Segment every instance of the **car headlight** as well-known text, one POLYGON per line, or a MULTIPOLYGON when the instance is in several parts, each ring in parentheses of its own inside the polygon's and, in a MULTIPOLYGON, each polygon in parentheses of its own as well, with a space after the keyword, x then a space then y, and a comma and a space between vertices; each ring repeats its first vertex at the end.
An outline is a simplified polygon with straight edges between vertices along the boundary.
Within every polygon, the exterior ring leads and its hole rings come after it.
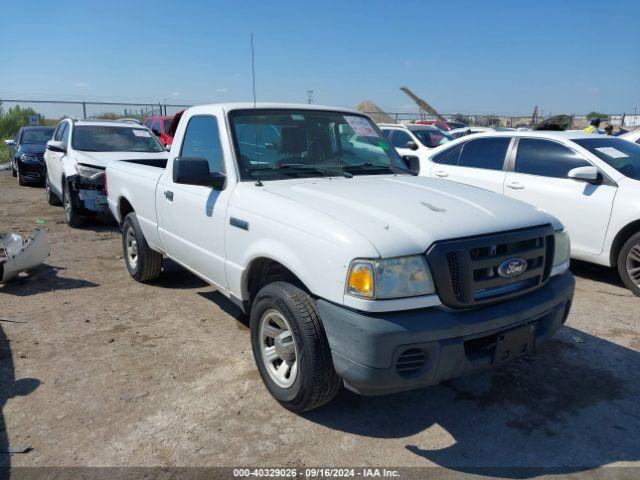
POLYGON ((570 238, 565 229, 560 231, 556 231, 554 235, 554 247, 553 266, 552 275, 562 273, 568 269, 570 258, 570 238))
POLYGON ((100 175, 104 173, 104 169, 95 168, 86 165, 76 164, 75 168, 77 172, 80 176, 86 177, 90 179, 94 179, 100 175))
POLYGON ((25 163, 32 164, 41 164, 40 160, 35 156, 31 154, 24 154, 20 156, 20 160, 25 163))
POLYGON ((354 260, 351 264, 348 274, 346 292, 350 295, 370 299, 386 299, 408 297, 431 294, 435 292, 434 283, 425 258, 422 254, 413 256, 371 260, 361 259, 354 260))

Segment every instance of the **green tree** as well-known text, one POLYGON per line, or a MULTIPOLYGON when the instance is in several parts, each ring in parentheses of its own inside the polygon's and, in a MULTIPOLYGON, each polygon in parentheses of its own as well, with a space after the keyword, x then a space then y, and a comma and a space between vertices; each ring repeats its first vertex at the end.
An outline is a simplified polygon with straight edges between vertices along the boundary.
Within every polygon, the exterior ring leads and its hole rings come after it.
POLYGON ((587 120, 590 120, 594 118, 600 118, 603 120, 608 120, 609 116, 608 114, 592 111, 586 115, 587 120))
POLYGON ((29 125, 29 117, 34 115, 38 116, 41 124, 44 123, 44 116, 35 111, 33 108, 22 108, 19 106, 12 107, 5 111, 2 107, 2 103, 0 100, 0 163, 8 162, 10 158, 10 149, 4 144, 4 140, 14 138, 20 127, 29 125))

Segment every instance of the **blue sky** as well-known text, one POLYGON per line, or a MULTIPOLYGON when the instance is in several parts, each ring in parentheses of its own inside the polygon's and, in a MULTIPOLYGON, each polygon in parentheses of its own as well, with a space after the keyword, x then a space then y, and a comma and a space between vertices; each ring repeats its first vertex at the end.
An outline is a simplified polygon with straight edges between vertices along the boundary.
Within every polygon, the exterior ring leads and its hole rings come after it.
POLYGON ((420 1, 329 0, 315 1, 224 1, 184 0, 180 2, 116 0, 102 1, 5 1, 0 31, 0 97, 52 98, 190 103, 251 100, 250 53, 250 32, 255 36, 258 101, 306 101, 306 91, 313 88, 316 103, 351 107, 367 98, 389 111, 415 110, 413 103, 398 90, 406 85, 443 112, 528 114, 537 103, 547 113, 582 113, 593 110, 617 112, 640 110, 640 60, 638 56, 640 7, 639 1, 494 1, 490 0, 420 1))

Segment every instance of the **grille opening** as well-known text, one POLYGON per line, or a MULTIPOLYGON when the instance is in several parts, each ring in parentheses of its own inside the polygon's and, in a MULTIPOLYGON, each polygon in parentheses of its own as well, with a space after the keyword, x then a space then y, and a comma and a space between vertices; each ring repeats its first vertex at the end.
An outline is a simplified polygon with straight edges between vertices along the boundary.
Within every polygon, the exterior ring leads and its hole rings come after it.
POLYGON ((460 275, 460 270, 456 253, 447 253, 447 259, 451 281, 453 290, 456 297, 460 297, 462 294, 462 287, 460 275))
POLYGON ((402 377, 408 377, 421 372, 427 364, 428 356, 423 350, 416 348, 410 348, 403 352, 399 357, 396 363, 396 370, 402 377))

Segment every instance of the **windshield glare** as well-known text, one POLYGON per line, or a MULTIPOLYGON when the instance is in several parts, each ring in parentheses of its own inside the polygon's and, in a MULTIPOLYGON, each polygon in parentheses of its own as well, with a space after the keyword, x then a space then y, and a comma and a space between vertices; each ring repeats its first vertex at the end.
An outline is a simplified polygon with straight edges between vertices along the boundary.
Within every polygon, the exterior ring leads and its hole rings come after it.
POLYGON ((335 176, 337 172, 360 175, 400 173, 399 169, 407 168, 393 148, 372 122, 364 116, 337 112, 313 110, 262 110, 240 110, 231 112, 230 119, 242 180, 254 180, 258 177, 265 180, 290 178, 304 176, 335 176))
POLYGON ((19 142, 21 144, 28 144, 43 145, 52 138, 54 127, 49 128, 31 128, 23 130, 20 137, 19 142))
POLYGON ((441 130, 437 129, 416 129, 411 131, 419 140, 425 147, 432 148, 441 145, 450 141, 454 139, 453 137, 445 133, 441 130))
POLYGON ((640 180, 640 145, 635 144, 622 139, 614 138, 603 137, 580 139, 574 139, 573 141, 590 152, 595 155, 625 176, 636 180, 640 180))
POLYGON ((79 125, 74 128, 72 138, 73 149, 82 151, 105 152, 121 151, 124 152, 162 152, 164 149, 157 140, 147 129, 141 128, 134 128, 126 126, 79 125))

